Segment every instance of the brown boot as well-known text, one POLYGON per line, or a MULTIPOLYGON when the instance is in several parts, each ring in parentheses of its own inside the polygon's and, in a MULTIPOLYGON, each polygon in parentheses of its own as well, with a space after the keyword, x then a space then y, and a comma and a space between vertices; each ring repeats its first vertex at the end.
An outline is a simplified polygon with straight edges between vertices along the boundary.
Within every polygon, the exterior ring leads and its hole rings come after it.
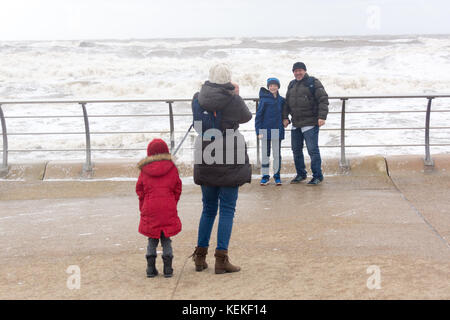
POLYGON ((200 247, 196 247, 194 253, 192 254, 193 260, 195 263, 195 268, 198 272, 202 271, 208 267, 208 265, 206 262, 206 257, 208 249, 206 246, 206 248, 200 247))
POLYGON ((218 274, 222 274, 228 272, 236 272, 240 271, 240 267, 232 265, 229 261, 228 254, 228 250, 217 250, 216 248, 215 255, 216 259, 215 266, 215 273, 218 274))

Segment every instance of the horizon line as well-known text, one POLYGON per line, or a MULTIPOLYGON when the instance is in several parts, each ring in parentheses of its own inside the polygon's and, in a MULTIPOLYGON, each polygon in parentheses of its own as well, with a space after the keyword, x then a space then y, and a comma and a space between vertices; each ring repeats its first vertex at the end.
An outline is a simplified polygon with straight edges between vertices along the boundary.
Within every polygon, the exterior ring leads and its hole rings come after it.
POLYGON ((225 39, 277 39, 300 38, 326 38, 333 37, 337 38, 342 37, 342 38, 359 37, 397 37, 432 36, 450 36, 450 33, 416 33, 404 34, 400 33, 396 34, 392 33, 377 33, 373 34, 356 34, 334 35, 330 34, 326 35, 301 35, 279 36, 196 36, 190 37, 186 36, 168 37, 130 37, 108 38, 83 38, 51 39, 47 38, 37 39, 30 39, 8 40, 0 39, 0 42, 33 42, 56 41, 142 41, 165 40, 196 40, 225 39))

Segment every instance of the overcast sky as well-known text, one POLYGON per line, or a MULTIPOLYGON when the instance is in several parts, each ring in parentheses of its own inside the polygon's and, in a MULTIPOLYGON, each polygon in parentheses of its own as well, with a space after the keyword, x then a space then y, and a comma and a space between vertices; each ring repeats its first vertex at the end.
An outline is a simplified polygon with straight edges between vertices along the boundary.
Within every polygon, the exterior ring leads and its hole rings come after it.
POLYGON ((229 37, 278 36, 282 37, 297 36, 395 34, 450 34, 450 2, 442 0, 380 0, 368 1, 345 0, 341 1, 329 0, 304 1, 298 0, 230 0, 224 1, 202 0, 34 0, 0 0, 0 40, 58 40, 81 39, 137 39, 187 37, 229 37))

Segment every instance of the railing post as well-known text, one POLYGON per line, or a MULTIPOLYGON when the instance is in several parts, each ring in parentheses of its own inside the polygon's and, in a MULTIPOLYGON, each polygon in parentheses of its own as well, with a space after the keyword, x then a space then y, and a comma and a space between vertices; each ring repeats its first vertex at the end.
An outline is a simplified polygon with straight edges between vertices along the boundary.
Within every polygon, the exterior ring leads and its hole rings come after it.
MULTIPOLYGON (((258 169, 261 168, 260 150, 260 140, 257 135, 256 137, 257 155, 257 164, 256 166, 258 169)), ((256 112, 258 111, 259 101, 258 99, 253 100, 255 101, 256 109, 255 107, 256 112)))
POLYGON ((174 124, 173 113, 173 109, 172 105, 173 101, 166 101, 169 105, 169 111, 170 129, 170 149, 171 153, 173 151, 175 146, 174 133, 174 124))
POLYGON ((83 173, 88 173, 92 172, 91 150, 90 131, 89 125, 89 121, 86 108, 86 103, 80 103, 82 107, 85 127, 86 143, 86 161, 83 167, 83 173))
POLYGON ((347 98, 341 98, 342 102, 341 115, 341 143, 341 154, 340 161, 339 165, 341 169, 346 170, 350 169, 349 168, 349 164, 346 158, 345 151, 345 110, 346 102, 347 98))
POLYGON ((426 113, 425 134, 425 157, 424 162, 425 166, 434 166, 434 162, 431 158, 430 151, 430 135, 429 137, 430 125, 431 105, 433 97, 428 97, 427 111, 426 113))
POLYGON ((8 142, 7 135, 6 122, 5 120, 3 111, 0 103, 0 119, 2 128, 3 144, 3 160, 2 165, 0 168, 0 176, 3 176, 7 174, 8 170, 8 142))

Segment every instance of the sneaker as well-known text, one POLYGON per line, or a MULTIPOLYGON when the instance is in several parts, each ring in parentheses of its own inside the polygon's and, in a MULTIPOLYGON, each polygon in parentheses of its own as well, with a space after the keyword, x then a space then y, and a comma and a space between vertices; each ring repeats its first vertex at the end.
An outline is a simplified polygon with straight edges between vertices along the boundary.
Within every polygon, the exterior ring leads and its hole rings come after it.
POLYGON ((267 185, 269 182, 270 177, 268 176, 263 176, 260 182, 260 185, 263 186, 267 185))
POLYGON ((322 179, 314 178, 312 180, 307 183, 307 185, 316 185, 320 184, 323 180, 323 177, 322 179))
POLYGON ((282 184, 280 177, 274 177, 275 182, 277 186, 283 185, 282 184))
POLYGON ((306 176, 302 176, 298 175, 289 183, 294 184, 296 184, 301 182, 302 181, 306 180, 306 176))

